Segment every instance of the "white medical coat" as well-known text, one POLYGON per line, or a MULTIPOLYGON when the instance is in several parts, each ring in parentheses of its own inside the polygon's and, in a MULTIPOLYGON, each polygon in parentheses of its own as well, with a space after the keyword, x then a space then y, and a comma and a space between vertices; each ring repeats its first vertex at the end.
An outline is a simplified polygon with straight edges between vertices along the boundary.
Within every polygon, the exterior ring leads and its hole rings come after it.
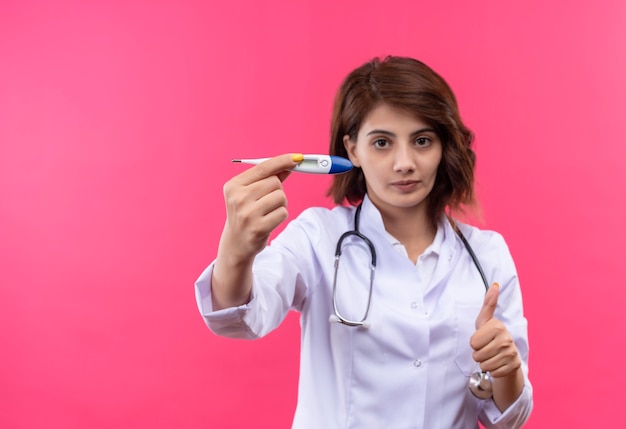
MULTIPOLYGON (((354 207, 309 208, 293 221, 255 258, 251 301, 239 307, 212 311, 211 276, 214 262, 202 273, 195 286, 198 307, 208 327, 216 334, 234 338, 256 339, 279 327, 289 310, 300 311, 302 339, 298 401, 292 428, 301 429, 388 428, 392 429, 425 428, 476 428, 478 419, 487 428, 517 428, 522 426, 532 410, 532 388, 528 378, 527 322, 523 314, 521 292, 515 267, 506 243, 498 233, 458 224, 479 259, 489 283, 499 282, 500 292, 495 317, 503 322, 512 336, 521 357, 526 386, 519 398, 502 414, 491 400, 478 400, 468 390, 469 376, 478 369, 469 342, 475 330, 475 320, 483 303, 485 287, 469 254, 444 216, 441 221, 433 244, 436 260, 428 282, 424 282, 417 265, 393 248, 378 210, 366 196, 361 212, 360 231, 374 243, 377 256, 376 272, 368 328, 357 328, 328 322, 333 310, 332 290, 336 244, 341 234, 354 228, 354 207)), ((370 256, 362 241, 346 239, 340 263, 337 302, 343 317, 359 320, 365 310, 369 285, 370 256)))

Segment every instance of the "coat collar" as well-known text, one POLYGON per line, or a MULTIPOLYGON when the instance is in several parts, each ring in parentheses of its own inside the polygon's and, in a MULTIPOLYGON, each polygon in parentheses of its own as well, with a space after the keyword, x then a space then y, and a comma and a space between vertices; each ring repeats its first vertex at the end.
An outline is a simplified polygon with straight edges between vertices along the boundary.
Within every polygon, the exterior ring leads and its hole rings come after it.
MULTIPOLYGON (((365 236, 375 236, 383 238, 388 242, 388 234, 385 229, 384 223, 380 212, 366 194, 363 199, 359 225, 359 229, 365 236)), ((459 240, 446 215, 442 215, 438 223, 437 230, 432 246, 432 250, 439 255, 451 260, 453 259, 459 245, 459 240)))

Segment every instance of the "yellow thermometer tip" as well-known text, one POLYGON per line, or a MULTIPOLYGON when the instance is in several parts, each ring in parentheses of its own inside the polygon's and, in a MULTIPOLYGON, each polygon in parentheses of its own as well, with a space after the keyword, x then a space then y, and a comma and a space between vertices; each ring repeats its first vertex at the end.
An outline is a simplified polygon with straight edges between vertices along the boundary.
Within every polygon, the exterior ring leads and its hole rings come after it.
POLYGON ((300 153, 295 153, 293 154, 292 155, 292 160, 295 162, 299 162, 303 161, 304 157, 304 155, 300 153))

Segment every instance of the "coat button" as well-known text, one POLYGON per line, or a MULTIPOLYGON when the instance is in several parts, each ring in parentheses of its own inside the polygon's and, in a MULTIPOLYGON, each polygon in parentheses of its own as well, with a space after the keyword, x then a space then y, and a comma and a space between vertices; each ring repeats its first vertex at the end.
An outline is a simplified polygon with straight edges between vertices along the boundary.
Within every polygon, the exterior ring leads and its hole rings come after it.
POLYGON ((413 363, 414 366, 417 367, 421 367, 422 363, 419 359, 416 359, 413 363))

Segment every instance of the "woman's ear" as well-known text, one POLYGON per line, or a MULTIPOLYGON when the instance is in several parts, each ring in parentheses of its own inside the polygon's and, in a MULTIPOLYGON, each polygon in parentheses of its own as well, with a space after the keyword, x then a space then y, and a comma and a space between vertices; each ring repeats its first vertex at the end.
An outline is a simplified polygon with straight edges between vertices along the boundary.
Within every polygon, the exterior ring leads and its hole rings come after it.
POLYGON ((360 165, 358 161, 358 157, 356 155, 356 141, 351 140, 349 135, 344 135, 343 140, 344 146, 350 160, 355 167, 360 167, 360 165))

